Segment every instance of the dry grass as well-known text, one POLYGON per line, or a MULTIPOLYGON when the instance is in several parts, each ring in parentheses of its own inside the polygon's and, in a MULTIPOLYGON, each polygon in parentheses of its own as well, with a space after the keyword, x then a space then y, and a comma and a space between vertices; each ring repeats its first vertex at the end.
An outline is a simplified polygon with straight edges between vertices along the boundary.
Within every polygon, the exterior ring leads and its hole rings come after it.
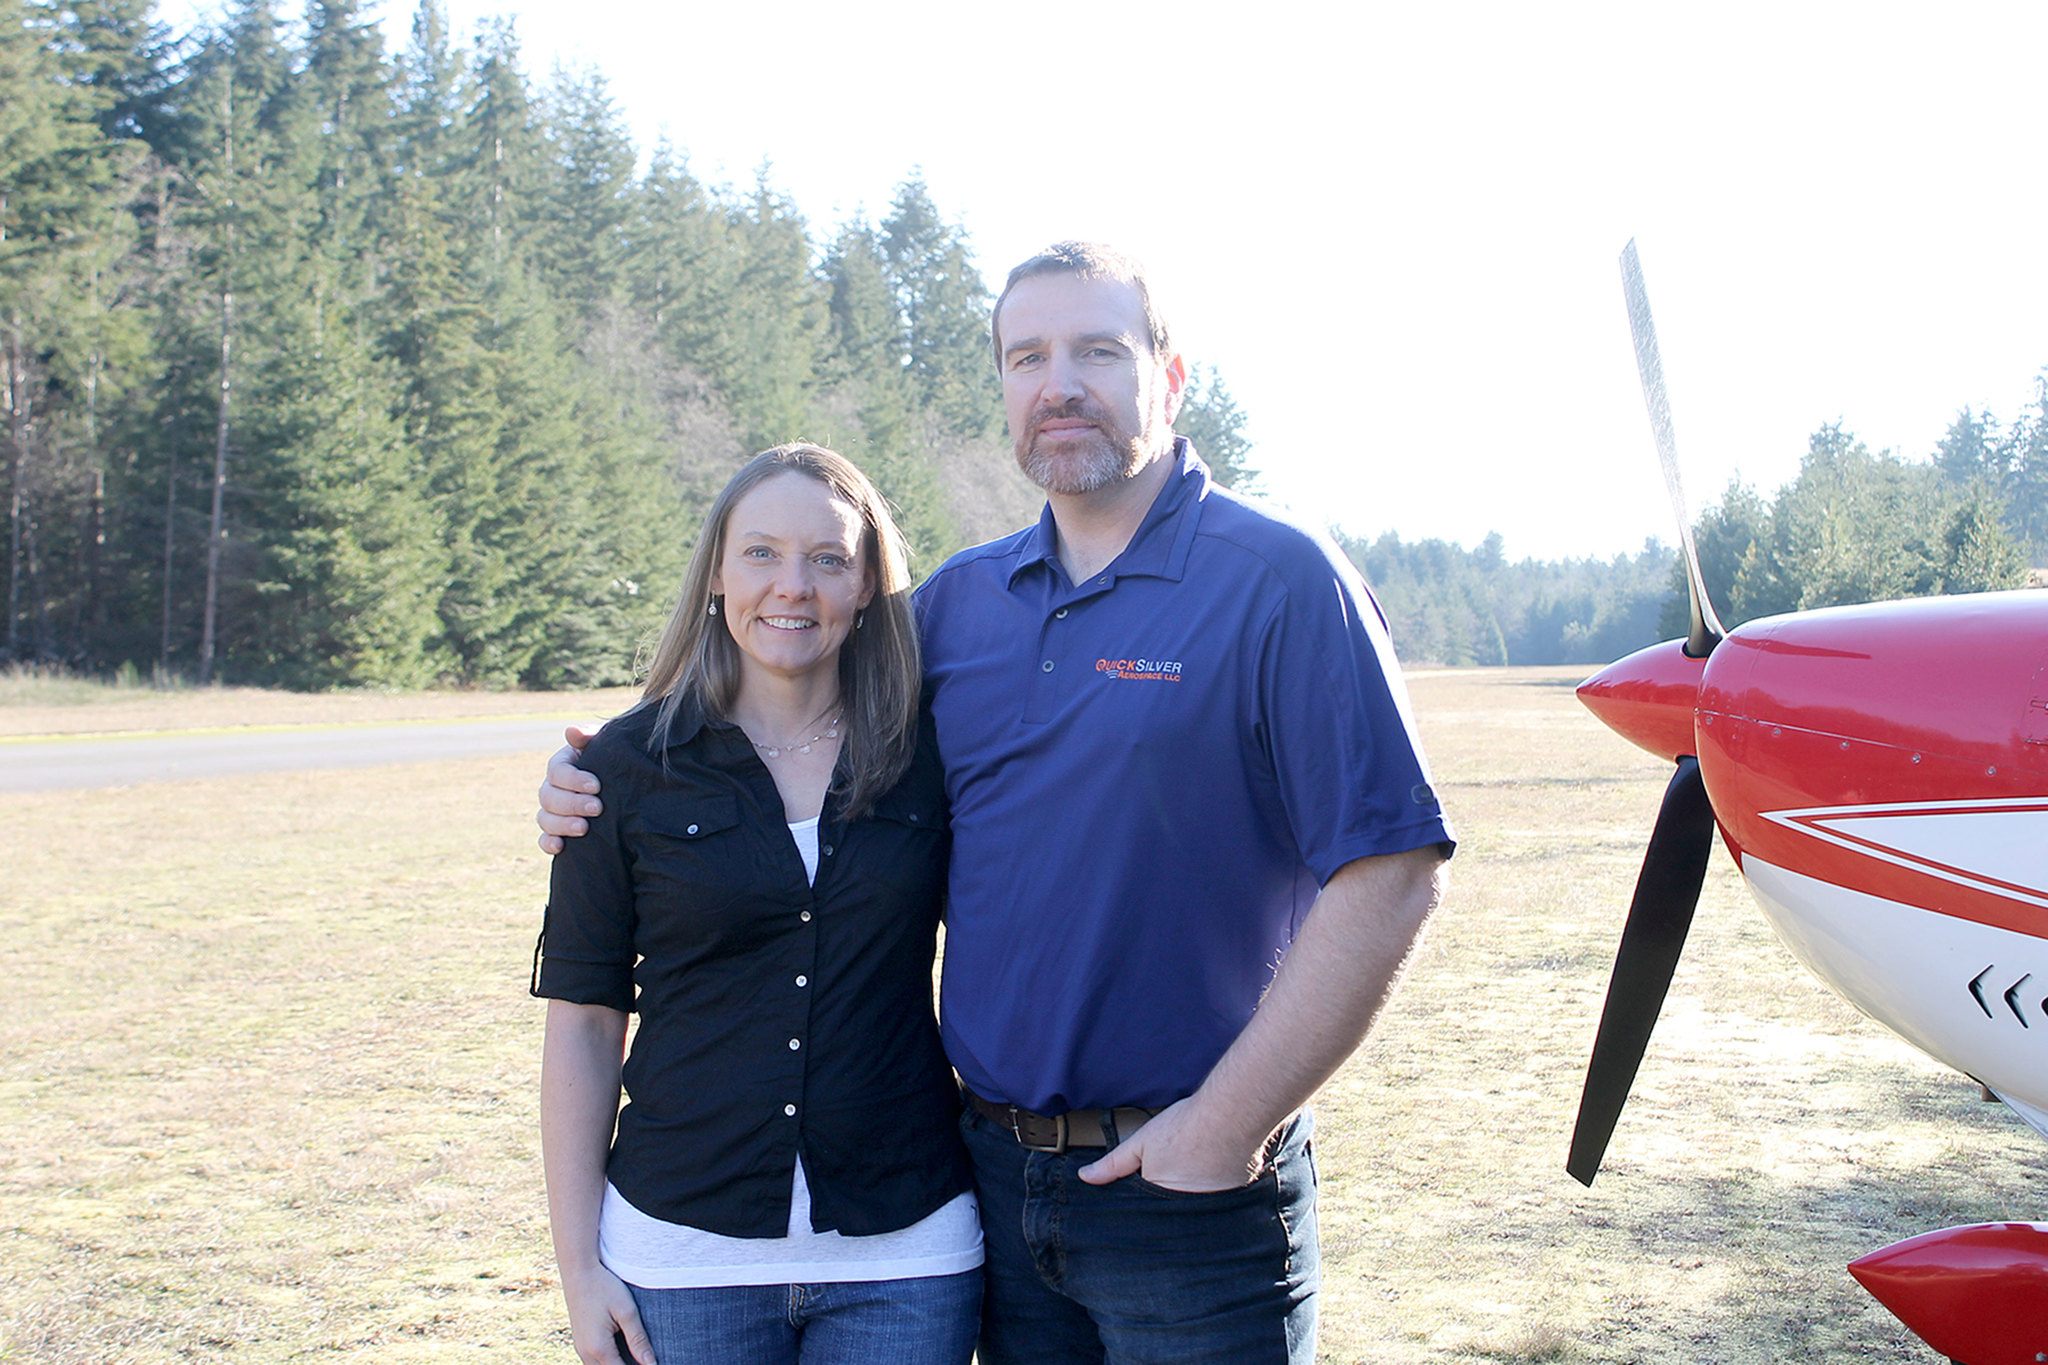
POLYGON ((0 671, 0 737, 228 729, 259 726, 367 724, 519 716, 558 716, 569 719, 610 715, 622 709, 634 695, 628 688, 576 694, 468 691, 412 692, 289 692, 249 688, 156 687, 116 684, 30 670, 0 671))
POLYGON ((532 759, 185 784, 69 795, 59 807, 15 797, 0 806, 20 843, 7 896, 10 932, 0 965, 30 1007, 0 1017, 0 1193, 12 1286, 0 1292, 0 1335, 25 1361, 296 1360, 529 1360, 545 1356, 558 1328, 539 1201, 532 1099, 535 1015, 522 989, 544 874, 527 831, 532 759))
MULTIPOLYGON (((529 839, 530 758, 314 775, 279 775, 0 801, 0 826, 10 831, 0 970, 14 989, 0 1037, 0 1360, 44 1362, 569 1360, 545 1237, 533 1116, 539 1011, 523 990, 545 873, 529 839)), ((1333 1362, 1931 1360, 1840 1269, 1846 1260, 1889 1240, 1946 1223, 2041 1212, 2018 1206, 2048 1178, 2048 1151, 2000 1108, 1835 1002, 1778 947, 1726 862, 1717 863, 1672 1001, 1598 1187, 1584 1192, 1562 1173, 1564 1145, 1614 939, 1665 774, 1582 715, 1558 672, 1429 673, 1413 684, 1444 792, 1462 826, 1453 895, 1382 1030, 1332 1084, 1318 1111, 1326 1282, 1323 1352, 1333 1362)))

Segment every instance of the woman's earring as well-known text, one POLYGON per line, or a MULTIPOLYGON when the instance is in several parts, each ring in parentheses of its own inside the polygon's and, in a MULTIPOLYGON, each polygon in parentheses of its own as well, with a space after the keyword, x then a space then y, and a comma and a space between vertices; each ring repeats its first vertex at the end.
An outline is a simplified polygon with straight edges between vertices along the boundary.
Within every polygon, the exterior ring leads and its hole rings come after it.
POLYGON ((864 623, 865 612, 864 609, 857 613, 855 630, 859 630, 864 623))
POLYGON ((719 612, 718 604, 715 598, 707 602, 707 615, 713 617, 718 616, 719 612))

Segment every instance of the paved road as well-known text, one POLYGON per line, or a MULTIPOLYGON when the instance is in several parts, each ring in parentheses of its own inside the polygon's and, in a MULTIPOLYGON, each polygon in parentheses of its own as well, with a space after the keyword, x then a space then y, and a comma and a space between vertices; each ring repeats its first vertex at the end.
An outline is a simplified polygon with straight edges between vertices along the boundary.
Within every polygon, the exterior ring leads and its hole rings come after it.
POLYGON ((128 738, 80 738, 0 744, 0 793, 105 787, 261 772, 362 767, 529 752, 534 756, 536 783, 541 761, 561 743, 563 719, 512 719, 194 734, 168 734, 128 738))

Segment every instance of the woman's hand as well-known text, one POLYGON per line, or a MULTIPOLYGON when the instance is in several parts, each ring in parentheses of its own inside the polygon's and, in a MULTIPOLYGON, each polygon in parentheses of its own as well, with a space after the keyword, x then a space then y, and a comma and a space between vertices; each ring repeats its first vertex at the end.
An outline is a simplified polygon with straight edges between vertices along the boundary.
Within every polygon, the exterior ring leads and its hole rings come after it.
POLYGON ((579 1359, 589 1365, 658 1365, 650 1341, 642 1325, 630 1289, 601 1264, 575 1277, 563 1276, 563 1291, 569 1314, 573 1343, 579 1359), (630 1350, 630 1359, 621 1358, 614 1338, 622 1336, 630 1350))

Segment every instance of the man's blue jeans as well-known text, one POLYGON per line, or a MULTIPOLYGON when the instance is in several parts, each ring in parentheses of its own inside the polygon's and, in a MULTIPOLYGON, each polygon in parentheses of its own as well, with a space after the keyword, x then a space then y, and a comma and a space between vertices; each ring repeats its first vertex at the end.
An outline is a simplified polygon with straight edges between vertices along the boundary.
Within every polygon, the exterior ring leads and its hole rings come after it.
POLYGON ((1079 1180, 1078 1169, 1103 1155, 1100 1147, 1055 1154, 1027 1151, 1008 1131, 969 1108, 962 1116, 963 1135, 974 1164, 986 1254, 980 1365, 1098 1361, 1127 1365, 1210 1361, 1228 1365, 1313 1362, 1319 1264, 1310 1117, 1304 1113, 1289 1125, 1266 1172, 1245 1188, 1210 1194, 1176 1193, 1133 1176, 1099 1188, 1079 1180))
POLYGON ((661 1365, 726 1362, 732 1365, 866 1365, 965 1365, 972 1352, 982 1275, 979 1269, 954 1275, 896 1280, 673 1289, 629 1288, 661 1365))

